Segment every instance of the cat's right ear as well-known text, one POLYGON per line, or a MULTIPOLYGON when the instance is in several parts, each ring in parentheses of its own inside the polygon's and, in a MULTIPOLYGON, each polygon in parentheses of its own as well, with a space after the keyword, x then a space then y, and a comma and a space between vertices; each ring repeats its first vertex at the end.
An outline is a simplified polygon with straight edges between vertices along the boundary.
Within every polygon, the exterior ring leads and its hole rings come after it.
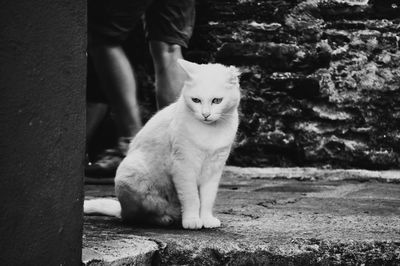
POLYGON ((183 59, 177 59, 178 65, 180 65, 180 66, 190 78, 194 78, 193 77, 197 71, 199 67, 199 65, 195 63, 190 62, 183 59))

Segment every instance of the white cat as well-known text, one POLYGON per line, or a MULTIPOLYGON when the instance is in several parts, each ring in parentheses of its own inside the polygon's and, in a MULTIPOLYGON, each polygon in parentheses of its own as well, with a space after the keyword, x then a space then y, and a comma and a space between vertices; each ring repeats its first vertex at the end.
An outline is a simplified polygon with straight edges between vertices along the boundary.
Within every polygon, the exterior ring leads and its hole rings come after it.
POLYGON ((135 223, 142 222, 160 225, 169 225, 173 223, 181 223, 183 228, 190 229, 211 228, 220 226, 220 220, 215 217, 212 212, 222 171, 228 156, 238 128, 238 109, 240 98, 239 82, 238 77, 240 72, 234 67, 228 67, 218 64, 210 64, 200 65, 179 59, 178 63, 184 69, 188 76, 179 99, 153 116, 135 137, 130 145, 127 156, 120 165, 117 171, 115 181, 115 191, 119 201, 103 199, 85 201, 84 207, 85 213, 100 213, 120 217, 127 222, 135 223))

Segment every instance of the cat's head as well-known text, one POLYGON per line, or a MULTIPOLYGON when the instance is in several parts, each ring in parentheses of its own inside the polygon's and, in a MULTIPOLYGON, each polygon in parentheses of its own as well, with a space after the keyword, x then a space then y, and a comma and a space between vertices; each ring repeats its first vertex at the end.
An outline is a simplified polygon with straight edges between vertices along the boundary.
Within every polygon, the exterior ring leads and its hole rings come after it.
POLYGON ((186 73, 187 77, 182 90, 183 99, 186 105, 196 118, 204 123, 209 124, 219 120, 228 118, 237 108, 240 100, 239 77, 240 73, 238 69, 232 66, 228 67, 220 64, 197 64, 182 59, 178 59, 178 63, 186 73))

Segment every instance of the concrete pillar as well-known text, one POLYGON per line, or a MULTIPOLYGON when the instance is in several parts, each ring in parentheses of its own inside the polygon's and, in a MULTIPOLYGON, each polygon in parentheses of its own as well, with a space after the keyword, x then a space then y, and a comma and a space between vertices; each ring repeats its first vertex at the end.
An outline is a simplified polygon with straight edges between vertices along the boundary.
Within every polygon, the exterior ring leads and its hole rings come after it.
POLYGON ((53 0, 35 1, 1 1, 0 6, 0 265, 80 265, 82 236, 83 161, 85 144, 84 135, 85 130, 86 34, 86 2, 53 0))

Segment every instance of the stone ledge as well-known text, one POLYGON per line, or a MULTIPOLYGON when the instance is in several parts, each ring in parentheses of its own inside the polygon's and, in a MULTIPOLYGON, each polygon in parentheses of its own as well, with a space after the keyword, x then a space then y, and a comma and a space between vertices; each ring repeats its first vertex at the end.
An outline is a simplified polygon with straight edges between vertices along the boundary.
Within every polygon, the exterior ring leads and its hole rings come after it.
POLYGON ((377 181, 393 183, 400 183, 400 170, 373 171, 361 169, 323 169, 311 167, 303 168, 298 167, 290 168, 273 167, 269 168, 263 168, 249 167, 245 168, 232 166, 227 166, 224 171, 224 175, 231 176, 238 178, 257 179, 288 179, 316 181, 316 180, 335 181, 342 180, 365 181, 377 180, 377 181))
MULTIPOLYGON (((87 265, 363 265, 400 265, 400 185, 392 180, 398 180, 398 171, 376 173, 372 171, 356 170, 323 170, 312 168, 300 168, 244 169, 228 166, 222 179, 215 209, 216 215, 222 220, 222 227, 217 229, 192 231, 175 228, 157 228, 124 225, 116 218, 93 216, 85 216, 83 244, 83 262, 87 265), (281 179, 285 173, 286 179, 281 179)), ((113 185, 85 185, 86 197, 105 197, 113 196, 113 185)))
MULTIPOLYGON (((309 181, 323 180, 330 181, 346 180, 363 181, 369 181, 374 180, 382 182, 396 183, 400 183, 400 170, 373 171, 361 169, 323 169, 312 167, 295 167, 291 168, 275 167, 262 168, 252 167, 246 167, 226 166, 223 175, 227 178, 252 179, 283 179, 281 180, 289 179, 309 181)), ((85 184, 113 184, 115 178, 91 178, 85 177, 85 184)))
POLYGON ((127 235, 122 238, 114 239, 109 238, 110 235, 99 235, 98 237, 90 240, 84 238, 85 245, 83 248, 82 262, 86 265, 106 265, 110 264, 115 265, 150 265, 153 257, 158 250, 158 246, 155 242, 142 237, 127 235))

